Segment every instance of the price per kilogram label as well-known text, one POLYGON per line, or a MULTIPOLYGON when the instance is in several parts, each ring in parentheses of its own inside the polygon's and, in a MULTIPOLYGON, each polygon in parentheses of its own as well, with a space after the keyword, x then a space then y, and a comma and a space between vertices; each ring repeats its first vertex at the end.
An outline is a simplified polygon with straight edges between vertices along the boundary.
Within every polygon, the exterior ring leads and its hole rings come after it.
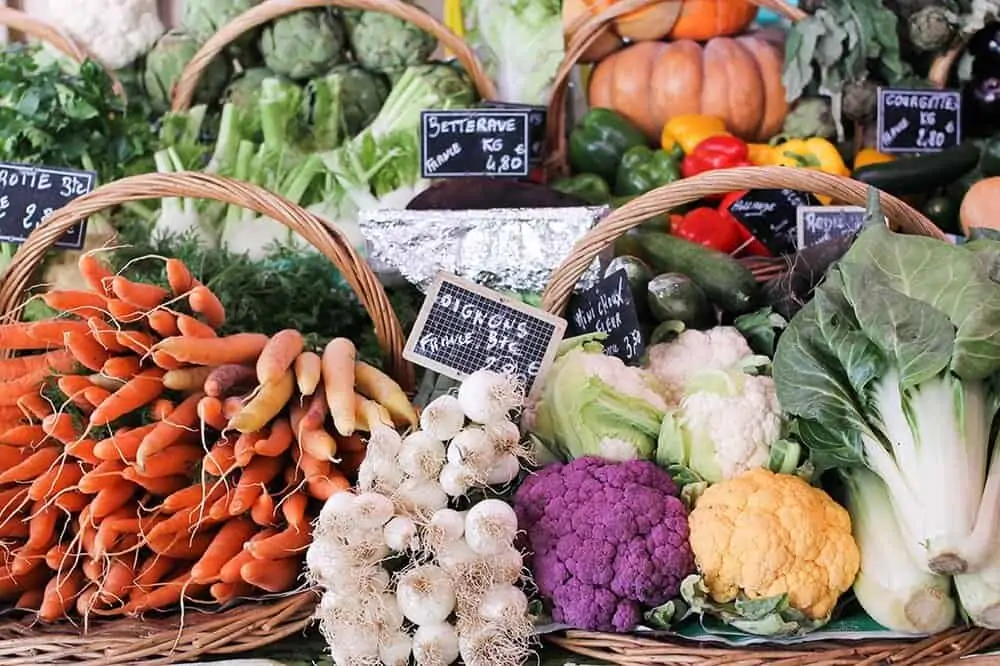
MULTIPOLYGON (((33 230, 53 212, 80 196, 93 191, 96 180, 96 173, 67 169, 0 163, 0 242, 23 243, 33 230)), ((61 239, 55 243, 55 247, 80 250, 83 246, 86 232, 86 222, 82 221, 70 228, 61 239)))
POLYGON ((797 223, 799 206, 815 206, 818 202, 812 194, 790 189, 763 189, 749 191, 741 198, 731 204, 729 211, 738 220, 764 245, 773 253, 778 255, 795 253, 797 245, 797 223))
POLYGON ((529 112, 529 146, 528 150, 529 164, 534 165, 541 162, 543 155, 546 137, 547 108, 542 106, 534 106, 495 101, 487 101, 482 104, 486 108, 509 109, 523 109, 529 112))
POLYGON ((484 176, 491 177, 525 177, 529 172, 528 147, 530 143, 528 109, 505 110, 480 108, 448 111, 421 111, 421 171, 424 178, 484 176))
POLYGON ((605 353, 619 358, 626 363, 636 361, 643 355, 644 347, 634 300, 625 270, 621 269, 608 276, 589 289, 574 296, 568 309, 568 321, 569 335, 574 336, 589 333, 604 333, 608 336, 603 342, 605 353))
POLYGON ((932 153, 956 146, 961 142, 961 94, 957 91, 922 90, 879 88, 877 108, 877 137, 878 151, 886 153, 932 153))
POLYGON ((798 208, 797 233, 798 231, 797 248, 800 250, 833 240, 840 237, 851 236, 857 233, 863 228, 865 219, 865 208, 857 206, 803 206, 798 208))
POLYGON ((461 380, 481 368, 509 374, 524 382, 526 391, 551 365, 567 325, 565 320, 519 302, 463 279, 441 272, 428 290, 425 300, 404 350, 404 357, 417 364, 456 380, 461 380))

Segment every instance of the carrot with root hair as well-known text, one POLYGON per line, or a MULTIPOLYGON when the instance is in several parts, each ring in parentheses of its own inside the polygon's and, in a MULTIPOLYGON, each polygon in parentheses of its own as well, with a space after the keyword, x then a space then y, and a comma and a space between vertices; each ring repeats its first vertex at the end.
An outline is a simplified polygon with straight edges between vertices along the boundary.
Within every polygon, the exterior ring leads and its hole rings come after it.
POLYGON ((90 414, 89 421, 92 426, 101 427, 119 418, 148 404, 160 396, 164 389, 162 381, 164 370, 157 368, 151 368, 142 371, 122 386, 90 414))
POLYGON ((228 509, 230 515, 236 516, 250 510, 260 493, 267 492, 266 486, 281 473, 285 462, 279 458, 256 457, 251 462, 242 472, 229 504, 228 509))
POLYGON ((220 581, 227 583, 238 583, 243 581, 240 572, 243 565, 254 560, 254 557, 250 551, 249 546, 254 543, 261 540, 266 539, 278 533, 276 529, 264 529, 254 535, 245 543, 244 548, 241 552, 224 565, 220 572, 220 581))
POLYGON ((81 255, 78 260, 78 269, 85 282, 90 289, 95 292, 106 297, 112 295, 111 287, 111 283, 115 275, 106 264, 91 252, 88 252, 81 255))
POLYGON ((13 351, 42 351, 63 346, 64 335, 69 332, 84 332, 88 329, 85 322, 62 319, 54 319, 35 322, 23 322, 0 324, 0 348, 13 351))
POLYGON ((104 461, 93 469, 86 472, 78 483, 78 488, 83 492, 87 494, 96 494, 99 492, 111 482, 121 478, 122 473, 125 468, 125 463, 118 460, 112 461, 104 461))
POLYGON ((230 420, 229 427, 243 433, 253 432, 260 430, 283 410, 290 400, 294 390, 294 378, 291 370, 287 370, 278 380, 261 385, 260 389, 250 402, 244 405, 243 409, 230 420))
POLYGON ((43 420, 43 425, 20 425, 5 430, 0 436, 0 442, 7 445, 15 447, 34 447, 44 442, 49 434, 45 429, 43 420))
POLYGON ((158 586, 140 595, 130 596, 129 601, 124 607, 124 613, 128 615, 138 615, 147 611, 164 609, 178 604, 187 593, 196 594, 203 592, 206 586, 192 584, 189 573, 185 572, 158 586))
POLYGON ((197 533, 193 537, 186 534, 174 534, 172 540, 165 540, 161 541, 150 539, 147 545, 152 551, 164 556, 186 561, 196 561, 202 557, 214 538, 214 533, 197 533))
POLYGON ((21 483, 33 480, 54 464, 62 455, 60 447, 43 447, 34 452, 18 464, 0 473, 0 484, 11 483, 21 483))
POLYGON ((320 383, 322 362, 321 357, 317 354, 311 351, 304 351, 295 359, 294 366, 294 371, 299 392, 303 396, 312 396, 315 392, 320 383))
POLYGON ((138 468, 143 471, 147 459, 163 451, 175 443, 187 433, 198 430, 198 418, 197 407, 204 394, 196 393, 187 397, 162 421, 143 439, 138 449, 136 459, 138 468))
POLYGON ((48 370, 54 373, 68 373, 75 369, 76 363, 68 349, 59 349, 50 351, 0 360, 0 381, 9 381, 17 379, 27 374, 42 370, 48 370))
POLYGON ((108 358, 100 369, 101 374, 112 378, 127 381, 133 378, 141 370, 141 362, 139 358, 135 356, 118 356, 108 358))
POLYGON ((238 333, 229 336, 214 338, 199 338, 184 336, 177 336, 164 339, 157 344, 157 349, 165 352, 180 362, 198 365, 211 365, 238 364, 255 362, 269 339, 266 335, 254 333, 238 333))
POLYGON ((282 514, 289 526, 293 528, 300 529, 308 524, 308 519, 306 515, 309 499, 305 493, 298 491, 292 493, 285 497, 281 503, 282 514))
POLYGON ((298 429, 311 430, 322 428, 328 414, 328 405, 324 396, 320 394, 315 394, 310 399, 307 409, 303 414, 298 429))
POLYGON ((266 438, 258 440, 254 443, 254 452, 259 455, 271 457, 279 456, 285 453, 291 445, 294 439, 294 434, 287 418, 279 417, 273 421, 268 435, 266 438))
POLYGON ((255 453, 255 444, 264 438, 264 434, 258 430, 254 432, 241 434, 237 439, 234 445, 234 454, 236 465, 240 467, 244 467, 248 465, 254 457, 255 453))
POLYGON ((191 572, 192 580, 199 583, 212 583, 218 581, 223 566, 242 551, 246 542, 256 533, 257 528, 251 521, 243 518, 236 518, 226 522, 215 535, 202 557, 192 565, 191 572))
POLYGON ((152 335, 141 331, 124 329, 117 332, 116 339, 120 345, 140 356, 144 356, 150 353, 155 344, 155 340, 152 335))
POLYGON ((126 596, 129 589, 132 585, 135 575, 135 566, 128 558, 113 558, 108 564, 106 571, 98 588, 98 597, 100 601, 109 604, 114 604, 122 602, 126 596))
POLYGON ((119 460, 134 461, 142 441, 158 424, 152 423, 123 432, 119 429, 113 429, 110 436, 96 443, 94 453, 100 459, 106 461, 114 461, 119 460))
POLYGON ((77 490, 65 490, 50 500, 54 506, 67 513, 78 513, 91 503, 92 498, 77 490))
POLYGON ((46 622, 54 622, 66 617, 68 609, 72 607, 77 597, 83 589, 86 581, 81 571, 76 568, 68 572, 56 574, 47 584, 38 613, 39 619, 46 622))
POLYGON ((65 461, 49 468, 35 479, 29 487, 28 497, 35 501, 41 501, 66 490, 77 484, 82 477, 84 472, 75 461, 65 461))
POLYGON ((195 338, 209 339, 219 337, 214 329, 210 326, 193 317, 183 314, 179 314, 177 318, 178 329, 181 336, 195 338))
POLYGON ((107 389, 100 386, 95 385, 86 389, 83 394, 84 398, 95 408, 101 404, 106 399, 113 393, 107 389))
POLYGON ((391 416, 385 407, 359 394, 355 394, 355 412, 359 423, 358 428, 368 432, 372 432, 379 427, 394 427, 393 421, 391 416))
POLYGON ((236 364, 227 364, 212 369, 205 379, 203 385, 206 395, 219 398, 223 398, 246 393, 258 384, 255 370, 248 366, 236 364))
POLYGON ((402 425, 416 426, 419 421, 416 411, 406 394, 397 382, 380 370, 362 361, 355 361, 355 385, 359 393, 381 405, 387 410, 395 424, 402 425))
POLYGON ((167 371, 163 379, 165 388, 172 390, 186 392, 202 391, 206 381, 215 368, 208 366, 198 366, 167 371))
POLYGON ((211 428, 221 431, 225 429, 228 423, 223 413, 223 404, 218 398, 206 396, 199 401, 198 408, 198 416, 202 424, 211 428))
POLYGON ((117 298, 138 309, 150 311, 162 304, 170 295, 167 290, 155 285, 132 281, 118 274, 112 280, 111 285, 112 291, 117 298))
POLYGON ((137 569, 133 583, 132 595, 146 594, 164 580, 177 568, 179 561, 172 558, 166 557, 153 553, 147 557, 137 569))
POLYGON ((325 395, 336 430, 343 435, 349 435, 354 432, 356 425, 354 397, 354 369, 356 357, 356 348, 350 340, 345 338, 335 338, 326 345, 322 357, 322 373, 325 395))
POLYGON ((216 443, 204 457, 202 462, 202 466, 205 472, 212 476, 223 477, 236 467, 236 462, 233 443, 224 438, 216 443))
POLYGON ((264 527, 272 527, 277 524, 276 508, 273 497, 269 492, 264 492, 259 495, 251 508, 250 513, 251 520, 257 525, 264 527))
POLYGON ((47 307, 63 313, 76 315, 84 318, 107 316, 107 297, 102 294, 92 291, 55 289, 44 293, 41 298, 47 307))
POLYGON ((157 421, 162 421, 168 417, 173 412, 177 405, 172 400, 165 398, 160 398, 153 402, 152 406, 150 408, 150 414, 153 419, 157 421))
POLYGON ((27 416, 33 420, 39 421, 55 411, 53 404, 44 396, 40 393, 29 393, 20 397, 17 401, 17 407, 27 416))
POLYGON ((262 589, 270 593, 284 592, 294 588, 301 573, 301 567, 299 561, 292 559, 266 560, 256 559, 245 564, 241 567, 240 574, 244 581, 251 585, 262 589))
POLYGON ((222 303, 214 293, 207 287, 203 285, 196 285, 190 292, 188 296, 189 305, 191 310, 203 316, 207 322, 212 328, 217 329, 221 328, 225 324, 226 316, 225 309, 222 303))
POLYGON ((220 581, 211 585, 209 592, 212 597, 218 604, 223 606, 240 598, 252 596, 253 588, 250 584, 242 581, 234 583, 227 583, 220 581))
POLYGON ((177 491, 164 498, 160 505, 163 510, 169 513, 196 506, 206 506, 212 503, 226 491, 221 483, 211 487, 198 482, 177 491))
POLYGON ((256 373, 257 379, 260 384, 272 383, 277 381, 291 369, 296 359, 303 351, 304 342, 302 334, 297 329, 284 329, 274 334, 265 346, 257 360, 256 367, 256 373))
POLYGON ((141 471, 143 475, 153 477, 163 477, 188 473, 202 457, 204 452, 200 445, 194 444, 175 444, 163 450, 144 459, 141 471))
POLYGON ((276 560, 296 557, 302 554, 312 541, 311 525, 307 522, 297 527, 291 526, 280 532, 265 539, 249 543, 248 548, 255 558, 261 560, 276 560))
POLYGON ((106 350, 113 353, 120 353, 126 351, 125 347, 117 342, 117 335, 119 328, 98 317, 92 317, 87 320, 88 333, 106 350))
MULTIPOLYGON (((75 441, 80 438, 81 434, 74 420, 73 416, 66 412, 59 412, 46 417, 42 422, 42 428, 45 433, 61 443, 65 444, 75 441)), ((4 438, 6 442, 7 435, 5 433, 4 438)))
POLYGON ((151 352, 151 358, 156 366, 168 371, 183 369, 184 365, 183 363, 169 354, 161 350, 155 350, 151 352))
POLYGON ((138 471, 133 467, 126 467, 122 474, 123 478, 132 482, 141 487, 152 495, 159 496, 166 496, 186 486, 190 479, 186 475, 156 476, 151 476, 145 475, 138 471))
MULTIPOLYGON (((31 453, 31 452, 20 445, 4 444, 0 444, 0 469, 6 469, 14 466, 24 461, 31 453)), ((0 492, 0 504, 2 504, 4 495, 3 492, 0 492)))
MULTIPOLYGON (((63 375, 57 381, 57 386, 60 392, 64 394, 72 404, 82 409, 87 410, 93 409, 92 405, 86 400, 85 393, 87 389, 94 385, 86 376, 78 375, 63 375)), ((57 406, 61 409, 63 406, 57 406)))
POLYGON ((196 281, 188 268, 184 262, 176 258, 168 258, 165 263, 165 269, 167 281, 174 296, 178 297, 184 295, 196 285, 196 281))
POLYGON ((167 310, 157 309, 147 313, 147 318, 149 326, 156 334, 162 337, 168 337, 178 335, 179 333, 176 316, 167 310))

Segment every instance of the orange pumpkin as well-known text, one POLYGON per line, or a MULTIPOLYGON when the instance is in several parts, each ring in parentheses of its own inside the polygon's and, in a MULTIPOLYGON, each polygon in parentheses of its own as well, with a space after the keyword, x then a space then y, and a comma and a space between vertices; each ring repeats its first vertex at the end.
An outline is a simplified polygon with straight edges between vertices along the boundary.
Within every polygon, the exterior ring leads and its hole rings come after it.
POLYGON ((670 118, 684 114, 704 114, 722 118, 730 132, 748 141, 764 141, 778 133, 789 109, 781 80, 783 56, 772 44, 753 36, 742 36, 737 38, 717 37, 702 45, 690 40, 670 42, 639 42, 611 55, 597 65, 591 74, 588 94, 590 106, 615 109, 639 127, 654 141, 658 141, 663 127, 670 118))
POLYGON ((748 0, 683 0, 680 14, 667 35, 674 40, 689 39, 701 41, 710 39, 714 37, 736 35, 747 29, 756 16, 758 9, 757 5, 748 0))

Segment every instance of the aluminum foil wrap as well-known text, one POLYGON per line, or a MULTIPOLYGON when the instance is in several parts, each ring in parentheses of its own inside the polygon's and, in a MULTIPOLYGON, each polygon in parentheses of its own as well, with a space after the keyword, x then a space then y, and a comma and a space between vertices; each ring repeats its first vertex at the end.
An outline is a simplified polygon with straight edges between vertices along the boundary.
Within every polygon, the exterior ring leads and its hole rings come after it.
MULTIPOLYGON (((366 244, 369 262, 380 275, 394 271, 423 291, 428 288, 439 271, 446 271, 493 289, 523 292, 542 292, 555 268, 569 255, 574 244, 611 210, 608 206, 594 207, 526 208, 471 210, 361 210, 359 222, 366 244)), ((595 261, 581 280, 580 287, 591 286, 599 277, 599 259, 595 261)))

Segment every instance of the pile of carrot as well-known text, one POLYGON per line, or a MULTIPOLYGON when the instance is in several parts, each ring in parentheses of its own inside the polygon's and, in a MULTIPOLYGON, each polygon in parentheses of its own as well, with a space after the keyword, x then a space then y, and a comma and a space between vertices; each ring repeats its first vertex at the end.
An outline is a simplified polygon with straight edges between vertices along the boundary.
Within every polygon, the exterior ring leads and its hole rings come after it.
POLYGON ((304 553, 311 539, 311 521, 329 496, 347 489, 365 454, 364 434, 379 422, 387 426, 415 425, 418 416, 400 386, 378 369, 358 360, 351 340, 335 338, 320 351, 307 350, 301 332, 289 328, 271 336, 250 332, 219 336, 226 314, 221 300, 178 259, 152 259, 166 262, 167 285, 140 283, 110 270, 95 254, 84 254, 78 264, 87 288, 47 292, 41 298, 59 314, 50 320, 0 325, 0 348, 18 354, 0 362, 0 599, 49 622, 68 617, 135 615, 188 603, 226 604, 242 598, 292 591, 300 585, 304 553))

